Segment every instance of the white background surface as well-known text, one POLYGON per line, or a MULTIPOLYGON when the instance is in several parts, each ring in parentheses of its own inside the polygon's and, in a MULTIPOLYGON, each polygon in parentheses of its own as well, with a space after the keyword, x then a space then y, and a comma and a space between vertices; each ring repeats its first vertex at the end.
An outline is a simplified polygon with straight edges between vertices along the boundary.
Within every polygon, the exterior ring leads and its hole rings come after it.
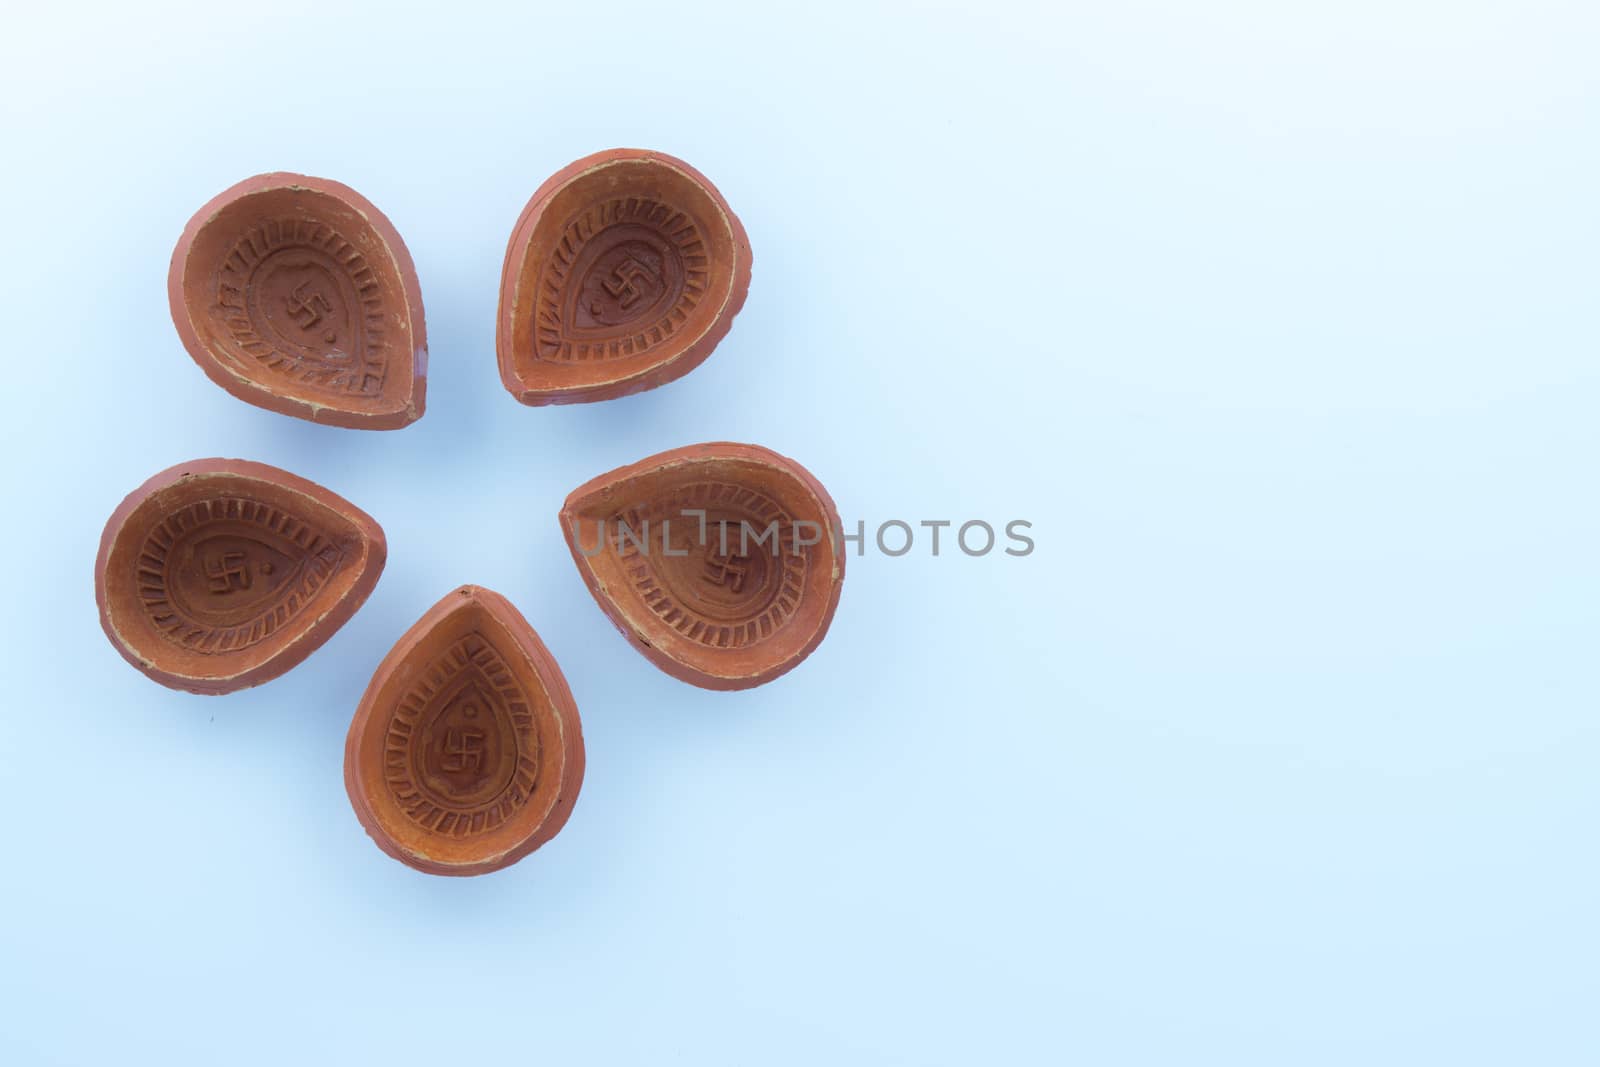
POLYGON ((11 10, 0 52, 4 205, 6 685, 0 747, 6 842, 0 881, 0 1063, 510 1062, 743 1064, 1194 1063, 1593 1063, 1596 950, 1597 458, 1600 118, 1593 5, 1533 3, 1171 3, 941 6, 437 5, 416 16, 390 5, 45 5, 11 10), (554 519, 565 492, 595 474, 667 447, 709 439, 753 440, 800 459, 828 485, 846 519, 1030 519, 1039 545, 1032 557, 852 558, 834 631, 810 661, 777 683, 743 695, 708 694, 673 681, 628 649, 582 589, 554 519), (427 417, 398 434, 323 429, 243 405, 210 384, 182 351, 166 311, 166 260, 189 213, 232 181, 277 168, 347 181, 393 219, 419 266, 432 354, 427 417), (589 777, 567 830, 520 866, 480 880, 433 880, 380 855, 350 813, 341 782, 342 739, 359 694, 388 645, 445 591, 468 580, 501 590, 528 615, 564 668, 584 715, 589 777), (215 700, 161 690, 115 656, 94 619, 91 566, 102 522, 125 493, 167 464, 211 454, 259 459, 321 481, 380 519, 391 563, 369 605, 306 664, 264 688, 215 700), (745 221, 756 254, 751 298, 724 345, 685 380, 627 401, 525 410, 500 389, 492 350, 503 244, 533 187, 572 158, 621 144, 677 153, 710 175, 745 221))

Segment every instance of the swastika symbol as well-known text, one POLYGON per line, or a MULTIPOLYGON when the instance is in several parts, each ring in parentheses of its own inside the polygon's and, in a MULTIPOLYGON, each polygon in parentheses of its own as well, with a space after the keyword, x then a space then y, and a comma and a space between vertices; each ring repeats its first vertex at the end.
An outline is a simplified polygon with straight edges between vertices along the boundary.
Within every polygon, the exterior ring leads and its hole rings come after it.
POLYGON ((325 314, 331 313, 333 309, 326 297, 319 291, 308 291, 313 283, 309 281, 304 281, 285 298, 285 306, 291 317, 295 319, 302 329, 308 330, 321 321, 325 314))
POLYGON ((440 765, 443 770, 450 773, 482 771, 484 754, 482 745, 486 734, 475 730, 450 728, 446 733, 443 748, 443 757, 440 765))
POLYGON ((214 593, 223 594, 233 591, 248 589, 251 583, 250 574, 246 565, 247 557, 243 551, 231 551, 221 553, 208 559, 205 566, 209 590, 214 593))
POLYGON ((645 293, 641 283, 650 283, 653 279, 651 272, 635 258, 629 256, 614 268, 610 277, 601 281, 602 287, 617 301, 620 309, 627 310, 644 297, 645 293))
POLYGON ((749 570, 749 557, 714 552, 707 558, 703 577, 708 583, 724 587, 735 593, 741 592, 749 570))
MULTIPOLYGON (((312 288, 313 283, 307 279, 285 297, 285 307, 291 318, 305 331, 309 331, 335 310, 321 291, 312 288)), ((337 340, 336 330, 328 329, 321 335, 324 341, 331 344, 337 340)))

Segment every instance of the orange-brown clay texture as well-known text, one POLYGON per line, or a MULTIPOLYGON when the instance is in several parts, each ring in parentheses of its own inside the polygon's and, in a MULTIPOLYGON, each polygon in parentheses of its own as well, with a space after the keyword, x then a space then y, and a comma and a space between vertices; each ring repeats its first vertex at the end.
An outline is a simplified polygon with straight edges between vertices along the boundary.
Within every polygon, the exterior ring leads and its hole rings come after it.
POLYGON ((580 159, 555 174, 536 191, 514 227, 503 270, 497 336, 498 363, 505 387, 524 404, 541 405, 603 400, 640 392, 677 379, 701 364, 726 334, 746 297, 751 275, 751 249, 741 223, 712 183, 687 163, 658 152, 616 148, 580 159))
POLYGON ((659 668, 680 679, 708 689, 743 689, 763 684, 793 669, 822 642, 838 604, 846 563, 836 506, 820 482, 798 463, 756 445, 710 442, 667 451, 593 479, 570 494, 559 517, 574 560, 596 601, 626 638, 659 668))
POLYGON ((386 560, 385 536, 375 520, 331 491, 277 468, 241 460, 201 459, 163 470, 129 495, 113 513, 102 535, 95 571, 96 595, 101 624, 116 650, 138 669, 165 686, 206 694, 227 693, 269 681, 306 659, 355 613, 375 587, 386 560))
POLYGON ((189 221, 173 254, 168 285, 171 313, 185 348, 209 378, 235 396, 261 407, 314 422, 350 428, 393 429, 414 423, 424 412, 427 357, 424 317, 419 284, 409 252, 391 222, 359 193, 337 182, 290 173, 271 173, 244 180, 210 200, 189 221))
POLYGON ((383 852, 425 873, 473 876, 507 867, 555 837, 570 815, 583 780, 584 750, 577 707, 560 669, 531 626, 504 597, 469 584, 447 595, 406 632, 379 666, 360 703, 349 730, 345 756, 345 785, 358 819, 383 852))

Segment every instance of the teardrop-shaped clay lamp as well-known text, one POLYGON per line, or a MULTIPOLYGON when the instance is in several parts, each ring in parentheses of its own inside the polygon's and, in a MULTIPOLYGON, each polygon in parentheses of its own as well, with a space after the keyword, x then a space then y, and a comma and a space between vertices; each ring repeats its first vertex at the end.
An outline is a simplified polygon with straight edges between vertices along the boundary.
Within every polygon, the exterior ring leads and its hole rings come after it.
POLYGON ((174 466, 152 477, 120 503, 105 526, 96 563, 96 599, 103 628, 120 655, 162 685, 198 693, 221 694, 261 684, 291 669, 328 640, 363 604, 378 581, 386 559, 386 538, 376 521, 349 502, 321 486, 274 467, 242 460, 202 459, 174 466))
POLYGON ((344 782, 359 821, 383 851, 422 872, 446 875, 476 875, 511 865, 555 836, 569 817, 583 780, 584 752, 579 714, 562 672, 531 626, 504 597, 471 584, 448 594, 403 635, 378 668, 359 705, 347 736, 344 782))
POLYGON ((751 275, 751 249, 741 223, 712 183, 688 164, 663 153, 616 148, 580 159, 555 174, 534 193, 513 230, 503 270, 497 336, 498 361, 504 386, 524 404, 541 405, 604 400, 644 391, 681 377, 699 365, 726 334, 746 297, 751 275))
POLYGON ((764 448, 748 444, 708 443, 671 450, 595 478, 570 494, 559 517, 575 562, 596 601, 626 638, 658 667, 681 680, 709 689, 743 689, 766 683, 795 667, 821 643, 835 612, 844 576, 845 556, 839 517, 826 489, 802 465, 764 448))
POLYGON ((389 219, 359 193, 337 182, 291 173, 272 173, 249 178, 225 190, 202 207, 187 224, 172 257, 168 286, 172 317, 188 354, 215 383, 250 404, 319 423, 360 429, 395 429, 414 423, 424 412, 427 352, 420 287, 409 252, 389 219))

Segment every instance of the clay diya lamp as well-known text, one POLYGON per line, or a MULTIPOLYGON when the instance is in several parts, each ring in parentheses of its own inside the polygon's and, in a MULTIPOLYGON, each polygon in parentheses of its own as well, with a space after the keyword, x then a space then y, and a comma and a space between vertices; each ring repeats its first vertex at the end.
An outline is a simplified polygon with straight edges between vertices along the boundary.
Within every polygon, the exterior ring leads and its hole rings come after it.
POLYGON ((212 380, 238 398, 264 408, 316 422, 349 428, 390 429, 406 426, 423 415, 427 356, 423 309, 418 281, 409 252, 391 222, 363 196, 337 182, 290 173, 272 173, 245 179, 209 201, 189 221, 172 256, 168 288, 172 316, 187 352, 212 380))
POLYGON ((539 405, 605 400, 647 390, 683 376, 702 363, 727 332, 745 300, 751 273, 751 251, 743 226, 712 183, 687 163, 662 153, 617 148, 583 158, 557 172, 536 191, 514 227, 503 269, 497 332, 498 361, 504 386, 524 404, 539 405))
POLYGON ((846 562, 836 506, 820 482, 798 463, 756 445, 712 442, 668 451, 600 476, 570 493, 559 518, 577 567, 598 604, 627 639, 658 667, 681 680, 710 689, 743 689, 766 683, 794 668, 820 644, 829 626, 839 599, 846 562))
POLYGON ((136 668, 165 686, 206 694, 221 694, 261 684, 294 667, 329 639, 364 603, 379 579, 386 559, 385 535, 373 519, 334 492, 264 463, 204 458, 168 468, 146 481, 117 507, 104 529, 96 562, 95 589, 101 624, 116 650, 136 668))
POLYGON ((579 714, 562 672, 531 626, 503 596, 470 584, 448 594, 403 635, 378 668, 359 705, 348 734, 345 757, 345 785, 359 821, 384 852, 418 870, 440 875, 475 875, 508 867, 555 836, 569 817, 583 780, 584 752, 579 714))

